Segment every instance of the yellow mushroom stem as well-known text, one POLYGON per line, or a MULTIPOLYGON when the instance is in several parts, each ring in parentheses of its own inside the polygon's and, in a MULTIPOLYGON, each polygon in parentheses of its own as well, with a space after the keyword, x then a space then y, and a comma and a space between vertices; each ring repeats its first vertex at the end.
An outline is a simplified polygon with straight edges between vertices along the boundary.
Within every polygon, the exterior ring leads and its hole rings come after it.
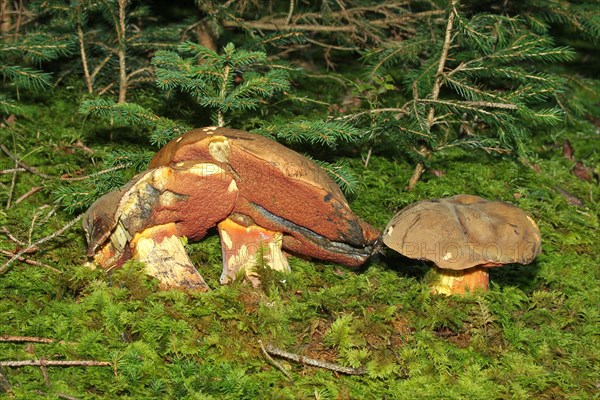
POLYGON ((477 290, 487 291, 489 288, 489 276, 488 267, 500 265, 496 264, 486 264, 463 270, 456 270, 442 269, 438 267, 434 267, 434 272, 436 279, 432 287, 432 292, 438 294, 450 295, 455 294, 463 295, 467 292, 473 292, 477 290))
POLYGON ((289 272, 290 268, 287 260, 282 251, 282 233, 271 231, 256 225, 243 226, 228 218, 218 224, 218 228, 221 241, 223 260, 223 270, 220 280, 222 284, 226 284, 240 276, 246 277, 255 287, 261 284, 256 268, 264 265, 272 269, 283 272, 289 272), (257 259, 262 256, 262 260, 257 259))
POLYGON ((146 273, 160 280, 160 289, 182 289, 204 291, 209 291, 208 286, 193 265, 186 252, 178 233, 174 222, 149 228, 135 235, 130 244, 134 258, 146 264, 146 273))

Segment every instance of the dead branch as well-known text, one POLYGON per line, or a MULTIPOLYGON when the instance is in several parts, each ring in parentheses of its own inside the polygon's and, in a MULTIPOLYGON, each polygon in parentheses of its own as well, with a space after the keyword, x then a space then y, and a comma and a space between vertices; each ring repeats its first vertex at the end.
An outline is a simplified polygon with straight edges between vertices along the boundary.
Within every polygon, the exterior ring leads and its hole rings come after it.
MULTIPOLYGON (((61 271, 53 267, 38 261, 37 261, 27 258, 18 255, 17 260, 18 260, 27 264, 46 268, 60 274, 62 273, 61 271)), ((2 254, 9 257, 15 257, 15 253, 7 250, 4 250, 0 249, 0 254, 2 254)))
POLYGON ((19 166, 18 164, 18 160, 15 159, 15 166, 14 171, 12 175, 8 196, 6 204, 6 209, 10 209, 11 203, 16 185, 16 180, 17 174, 16 170, 19 166))
POLYGON ((80 215, 55 232, 35 242, 30 244, 26 247, 21 250, 0 267, 0 275, 6 272, 9 266, 16 260, 17 260, 24 254, 34 247, 38 247, 42 244, 55 238, 59 236, 74 225, 76 223, 84 216, 81 213, 80 215))
POLYGON ((6 227, 2 226, 1 228, 0 226, 0 232, 1 232, 6 235, 9 239, 15 243, 20 246, 24 246, 28 245, 24 242, 13 236, 10 232, 6 227))
MULTIPOLYGON (((40 172, 38 169, 23 162, 2 144, 0 144, 0 148, 3 152, 17 163, 19 167, 9 170, 12 172, 17 172, 26 171, 45 179, 55 179, 65 181, 78 181, 88 179, 93 177, 125 168, 127 165, 122 164, 84 176, 78 177, 64 177, 66 176, 57 177, 40 172)), ((82 143, 83 142, 78 141, 75 146, 87 152, 94 152, 82 143)), ((0 174, 4 173, 0 170, 0 174)))
POLYGON ((95 366, 112 366, 112 363, 92 360, 52 360, 39 359, 35 360, 24 360, 4 361, 0 361, 0 367, 13 367, 36 366, 44 367, 53 366, 63 366, 61 367, 80 366, 88 367, 95 366))
POLYGON ((15 204, 18 204, 27 198, 36 193, 42 189, 42 187, 36 186, 37 187, 32 187, 29 191, 18 198, 15 202, 15 204))
POLYGON ((292 380, 292 377, 290 373, 279 363, 273 359, 265 348, 261 340, 259 338, 258 343, 259 345, 263 354, 268 361, 278 369, 290 380, 292 380))
POLYGON ((64 393, 56 393, 57 397, 62 399, 69 400, 79 400, 78 398, 68 395, 64 393))
POLYGON ((118 103, 123 103, 126 101, 126 97, 128 86, 126 67, 126 45, 127 41, 126 34, 126 14, 127 0, 118 0, 118 5, 119 9, 118 14, 118 24, 116 27, 118 42, 119 75, 119 84, 118 103))
POLYGON ((87 175, 79 177, 66 177, 62 176, 54 179, 57 179, 65 181, 79 181, 87 179, 104 174, 125 168, 126 166, 125 164, 121 164, 116 166, 103 170, 87 175))
POLYGON ((333 371, 350 375, 361 375, 366 372, 365 368, 354 368, 342 366, 337 364, 318 360, 285 351, 268 344, 264 346, 265 352, 303 364, 331 370, 333 371))
MULTIPOLYGON (((440 92, 444 81, 444 72, 448 55, 451 45, 454 20, 457 12, 456 8, 458 0, 451 0, 450 8, 445 30, 444 42, 438 63, 436 74, 436 77, 431 94, 431 101, 436 102, 438 101, 440 92)), ((425 165, 423 161, 419 161, 416 166, 410 179, 407 189, 412 191, 423 174, 425 170, 425 165)), ((429 131, 434 124, 435 108, 431 105, 428 115, 426 123, 429 131)), ((419 152, 423 159, 427 159, 431 156, 432 152, 427 146, 422 146, 419 152)))
POLYGON ((85 44, 84 33, 83 31, 80 17, 78 17, 77 24, 77 34, 79 43, 81 60, 82 60, 82 64, 84 72, 84 76, 88 91, 89 95, 93 93, 93 81, 90 74, 89 69, 87 56, 85 48, 85 44))
MULTIPOLYGON (((292 19, 296 20, 292 23, 288 23, 287 17, 266 20, 264 19, 252 21, 248 21, 237 18, 234 20, 224 20, 222 23, 224 28, 235 28, 244 27, 252 29, 272 31, 290 31, 323 32, 338 32, 355 34, 360 32, 359 26, 364 25, 367 27, 382 29, 400 25, 409 20, 441 15, 445 12, 442 10, 434 10, 415 13, 409 13, 402 15, 389 16, 365 22, 363 20, 366 10, 360 9, 361 13, 353 13, 352 23, 345 21, 340 25, 335 26, 310 23, 296 23, 296 21, 305 20, 313 14, 305 14, 292 19)), ((329 16, 338 17, 342 17, 341 13, 333 13, 329 16)))
POLYGON ((49 179, 53 178, 51 176, 38 171, 35 167, 30 166, 21 161, 17 156, 12 154, 4 144, 0 144, 0 149, 16 163, 19 167, 23 168, 29 172, 41 177, 45 179, 49 179))
MULTIPOLYGON (((44 343, 57 343, 56 339, 38 337, 22 336, 0 335, 0 342, 21 342, 44 343)), ((58 341, 58 343, 64 343, 64 341, 58 341)))
POLYGON ((17 168, 12 168, 4 170, 0 170, 0 175, 7 174, 9 174, 17 172, 25 172, 26 170, 25 168, 19 167, 17 168))

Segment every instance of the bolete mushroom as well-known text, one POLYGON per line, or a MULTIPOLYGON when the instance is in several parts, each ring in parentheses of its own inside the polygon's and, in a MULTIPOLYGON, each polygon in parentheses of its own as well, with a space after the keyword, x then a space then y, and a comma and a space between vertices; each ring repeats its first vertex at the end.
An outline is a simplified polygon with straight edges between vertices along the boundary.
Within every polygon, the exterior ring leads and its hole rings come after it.
POLYGON ((96 201, 83 216, 83 227, 87 236, 89 256, 106 269, 117 267, 132 256, 147 264, 147 272, 160 280, 162 288, 186 287, 190 289, 207 290, 207 286, 188 258, 180 238, 186 237, 190 240, 198 240, 204 237, 208 229, 227 217, 233 209, 238 192, 234 178, 216 163, 205 163, 194 161, 187 161, 150 170, 133 178, 122 190, 108 193, 96 201))
MULTIPOLYGON (((360 219, 353 213, 340 189, 324 170, 311 160, 272 140, 262 136, 228 128, 209 127, 190 131, 169 143, 156 154, 149 164, 150 168, 196 159, 225 164, 234 177, 240 191, 230 218, 235 224, 219 225, 220 235, 238 239, 233 242, 229 253, 242 250, 252 239, 244 239, 243 232, 229 232, 234 226, 261 228, 282 234, 281 242, 284 249, 293 253, 339 263, 351 267, 363 264, 371 253, 371 246, 379 235, 378 231, 360 219)), ((231 263, 225 266, 221 281, 225 283, 234 278, 244 263, 231 263)), ((225 260, 227 246, 222 246, 225 260)))
MULTIPOLYGON (((259 253, 270 268, 285 271, 290 268, 281 250, 351 266, 362 265, 370 255, 379 232, 357 217, 351 210, 339 188, 322 168, 307 158, 266 137, 226 128, 210 127, 191 131, 172 141, 157 153, 150 163, 150 171, 136 177, 121 191, 107 194, 90 207, 84 219, 84 228, 88 235, 89 251, 102 266, 117 265, 133 255, 157 265, 154 269, 160 270, 157 259, 173 253, 173 240, 163 249, 159 246, 164 237, 186 237, 190 240, 200 240, 208 229, 218 224, 223 254, 223 271, 220 283, 228 283, 243 271, 249 272, 259 253), (150 247, 159 249, 158 254, 142 256, 139 247, 146 235, 152 239, 150 247), (199 174, 192 172, 201 166, 218 172, 199 174), (124 242, 129 243, 129 252, 125 249, 124 242)), ((184 251, 180 249, 175 260, 183 259, 184 251)), ((190 286, 182 281, 169 286, 190 286)), ((184 265, 190 264, 186 254, 184 265)))
POLYGON ((489 201, 480 197, 471 195, 457 195, 450 198, 420 201, 404 208, 394 216, 384 231, 383 244, 410 258, 432 261, 436 266, 435 270, 439 278, 432 288, 434 292, 444 294, 461 294, 479 289, 487 290, 489 283, 488 268, 512 263, 529 264, 541 252, 541 242, 539 230, 535 222, 524 211, 513 205, 499 201, 489 201))

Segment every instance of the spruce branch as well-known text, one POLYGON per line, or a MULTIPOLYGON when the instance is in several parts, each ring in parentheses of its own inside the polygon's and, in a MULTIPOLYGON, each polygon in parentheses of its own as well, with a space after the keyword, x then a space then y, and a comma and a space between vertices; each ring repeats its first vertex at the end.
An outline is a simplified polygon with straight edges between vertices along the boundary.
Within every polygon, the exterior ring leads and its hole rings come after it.
MULTIPOLYGON (((444 81, 444 71, 446 66, 446 62, 451 44, 453 29, 454 19, 457 13, 456 7, 459 0, 450 0, 449 11, 444 35, 444 39, 438 63, 435 81, 431 92, 430 99, 434 102, 438 100, 441 88, 444 81)), ((420 179, 425 169, 425 165, 423 161, 418 161, 414 171, 409 181, 408 190, 412 190, 420 179)), ((426 120, 427 128, 429 132, 434 123, 435 113, 435 109, 432 105, 429 110, 426 120)), ((427 159, 431 156, 432 150, 426 146, 421 146, 417 153, 423 158, 427 159)))
POLYGON ((83 30, 80 18, 78 18, 77 23, 77 35, 79 43, 80 55, 84 72, 84 77, 89 94, 93 94, 93 79, 89 71, 87 55, 85 47, 85 43, 83 30))
POLYGON ((126 18, 126 9, 128 0, 118 0, 118 24, 116 24, 116 28, 118 44, 119 76, 119 84, 118 103, 123 103, 126 101, 126 97, 128 86, 127 75, 126 52, 127 47, 126 18))

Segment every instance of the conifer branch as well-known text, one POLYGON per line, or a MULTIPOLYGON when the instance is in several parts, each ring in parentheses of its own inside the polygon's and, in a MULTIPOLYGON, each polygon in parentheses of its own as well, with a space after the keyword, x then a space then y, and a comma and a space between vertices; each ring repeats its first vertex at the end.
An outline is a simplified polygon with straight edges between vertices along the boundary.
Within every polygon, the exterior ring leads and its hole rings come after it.
POLYGON ((117 33, 118 45, 119 73, 119 86, 118 103, 122 103, 126 101, 126 96, 128 87, 126 63, 126 48, 127 44, 125 19, 126 15, 126 7, 128 0, 118 0, 118 24, 116 28, 117 33))
POLYGON ((77 33, 80 49, 80 54, 82 62, 84 73, 84 77, 89 94, 93 94, 93 83, 92 78, 90 74, 85 46, 84 35, 81 23, 80 17, 78 17, 77 24, 77 33))
MULTIPOLYGON (((444 36, 444 40, 436 73, 436 77, 431 94, 431 99, 434 101, 438 100, 439 94, 443 83, 444 75, 444 71, 451 43, 454 18, 456 14, 456 5, 459 0, 451 0, 449 14, 444 36)), ((428 116, 427 121, 429 128, 432 125, 435 111, 433 107, 431 107, 428 116)))
MULTIPOLYGON (((437 68, 435 81, 432 88, 431 97, 431 101, 437 101, 439 97, 440 92, 444 79, 444 72, 449 50, 451 45, 454 19, 456 15, 456 6, 459 0, 450 0, 449 13, 444 35, 444 40, 437 68)), ((412 190, 420 179, 425 169, 425 165, 423 161, 418 161, 414 171, 409 181, 408 190, 412 190)), ((426 121, 428 132, 434 124, 435 112, 435 108, 431 106, 426 121)), ((430 158, 432 151, 428 146, 421 146, 418 153, 424 159, 430 158)))

